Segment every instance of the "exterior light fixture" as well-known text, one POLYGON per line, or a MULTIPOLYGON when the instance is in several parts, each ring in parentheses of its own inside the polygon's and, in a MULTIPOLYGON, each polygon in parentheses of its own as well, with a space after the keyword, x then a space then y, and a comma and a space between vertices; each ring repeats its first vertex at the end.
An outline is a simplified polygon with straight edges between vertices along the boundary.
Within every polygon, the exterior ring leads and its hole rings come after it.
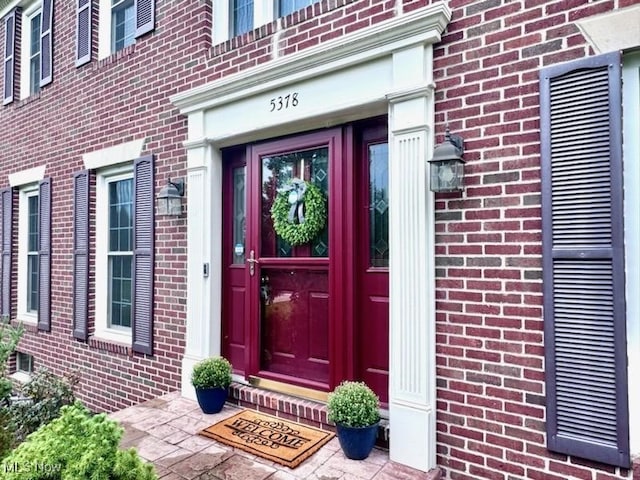
POLYGON ((184 196, 185 186, 184 179, 177 179, 173 181, 168 178, 168 183, 160 191, 157 196, 158 214, 166 216, 180 216, 182 213, 182 197, 184 196))
POLYGON ((464 161, 462 157, 464 150, 463 139, 462 137, 450 134, 448 125, 447 124, 445 135, 445 141, 439 145, 434 149, 433 158, 429 161, 430 165, 430 189, 435 193, 462 191, 464 188, 464 161))

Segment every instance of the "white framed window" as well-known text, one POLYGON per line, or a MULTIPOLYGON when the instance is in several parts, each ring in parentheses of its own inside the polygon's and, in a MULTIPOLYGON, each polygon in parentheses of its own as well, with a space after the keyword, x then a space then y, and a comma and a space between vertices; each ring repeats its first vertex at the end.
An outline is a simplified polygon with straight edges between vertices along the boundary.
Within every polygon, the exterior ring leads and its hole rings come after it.
POLYGON ((271 1, 257 0, 213 0, 213 29, 212 36, 214 45, 223 42, 235 36, 240 35, 270 22, 279 17, 284 16, 318 2, 319 0, 277 0, 271 1))
POLYGON ((41 0, 37 0, 24 6, 22 15, 21 52, 20 96, 22 100, 40 91, 41 61, 41 40, 42 4, 41 0))
POLYGON ((95 335, 100 338, 124 342, 131 342, 132 310, 133 218, 133 172, 131 164, 99 172, 96 179, 96 291, 105 293, 96 296, 95 307, 95 335))
POLYGON ((38 255, 39 245, 39 192, 37 184, 31 184, 21 189, 19 195, 18 242, 18 317, 22 322, 37 323, 39 287, 38 283, 39 273, 39 259, 38 255))
POLYGON ((112 0, 111 13, 111 53, 117 52, 123 48, 135 42, 135 17, 134 0, 112 0))

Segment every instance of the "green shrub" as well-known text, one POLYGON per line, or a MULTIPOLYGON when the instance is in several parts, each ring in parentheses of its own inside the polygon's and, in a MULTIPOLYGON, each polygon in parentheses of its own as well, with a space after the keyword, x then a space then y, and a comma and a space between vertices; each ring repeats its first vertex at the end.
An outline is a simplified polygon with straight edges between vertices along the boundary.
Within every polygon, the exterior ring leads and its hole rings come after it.
POLYGON ((334 423, 352 427, 363 427, 372 425, 379 421, 379 399, 375 394, 364 382, 344 381, 333 392, 329 394, 327 407, 328 411, 328 419, 334 423))
POLYGON ((31 401, 14 403, 8 409, 17 443, 23 442, 27 435, 35 431, 41 426, 58 417, 60 411, 63 406, 72 404, 75 400, 74 391, 78 381, 77 375, 73 374, 63 377, 56 376, 46 368, 41 368, 32 374, 30 380, 20 388, 20 392, 31 401))
POLYGON ((134 450, 120 451, 118 446, 124 430, 116 422, 108 419, 105 414, 93 415, 77 401, 72 405, 62 407, 60 416, 40 428, 3 460, 6 471, 2 479, 12 480, 156 480, 157 478, 152 466, 143 462, 134 450))
POLYGON ((202 389, 211 388, 228 388, 232 380, 231 371, 232 373, 232 367, 228 360, 222 357, 213 357, 202 360, 194 366, 191 379, 193 387, 202 389))
MULTIPOLYGON (((22 323, 14 327, 4 320, 0 320, 0 374, 6 374, 7 362, 12 353, 14 352, 23 334, 24 330, 22 323)), ((6 405, 12 392, 12 384, 10 380, 3 376, 0 380, 0 405, 6 405)))

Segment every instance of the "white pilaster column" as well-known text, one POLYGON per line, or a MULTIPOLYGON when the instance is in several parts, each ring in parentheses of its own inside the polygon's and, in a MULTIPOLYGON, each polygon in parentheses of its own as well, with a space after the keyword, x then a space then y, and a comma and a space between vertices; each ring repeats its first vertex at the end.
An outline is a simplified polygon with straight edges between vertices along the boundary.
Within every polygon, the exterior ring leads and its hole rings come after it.
POLYGON ((188 199, 187 222, 187 307, 185 352, 182 362, 182 396, 195 398, 195 393, 190 382, 191 373, 195 363, 204 358, 220 353, 221 320, 220 315, 221 289, 221 211, 222 163, 220 151, 209 144, 204 138, 195 136, 201 132, 200 124, 202 116, 200 111, 189 116, 189 139, 185 144, 187 151, 187 193, 188 199))
POLYGON ((425 471, 436 466, 435 433, 435 333, 434 200, 428 185, 428 158, 433 148, 433 89, 431 81, 431 46, 419 45, 394 54, 394 93, 389 94, 389 138, 390 150, 389 173, 390 217, 390 393, 389 397, 390 433, 390 457, 394 461, 425 471))

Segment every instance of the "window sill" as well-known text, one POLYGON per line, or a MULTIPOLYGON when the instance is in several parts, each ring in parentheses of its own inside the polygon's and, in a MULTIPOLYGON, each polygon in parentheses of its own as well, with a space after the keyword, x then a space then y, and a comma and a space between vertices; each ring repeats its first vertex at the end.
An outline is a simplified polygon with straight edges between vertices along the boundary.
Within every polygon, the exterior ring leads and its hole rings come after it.
POLYGON ((100 70, 110 65, 117 63, 122 59, 126 59, 134 54, 136 49, 136 41, 134 43, 125 47, 121 49, 116 52, 112 53, 105 57, 99 58, 97 62, 87 62, 92 64, 94 71, 100 70))
POLYGON ((37 315, 32 315, 25 313, 21 313, 15 318, 15 323, 22 324, 25 330, 29 332, 36 333, 38 332, 37 323, 37 315))
POLYGON ((24 384, 30 381, 31 377, 32 376, 28 373, 20 371, 10 374, 10 378, 15 381, 19 383, 24 384))

